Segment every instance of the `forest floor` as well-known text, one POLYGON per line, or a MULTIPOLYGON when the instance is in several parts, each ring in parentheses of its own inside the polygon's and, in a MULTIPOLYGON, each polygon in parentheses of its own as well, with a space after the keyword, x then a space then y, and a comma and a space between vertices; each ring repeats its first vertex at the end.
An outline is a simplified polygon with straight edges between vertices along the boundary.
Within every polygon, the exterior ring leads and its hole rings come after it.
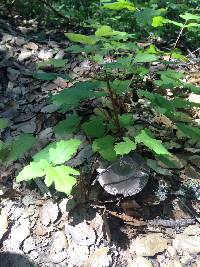
MULTIPOLYGON (((200 266, 200 233, 199 222, 200 204, 196 201, 173 195, 165 201, 159 201, 155 198, 151 183, 140 193, 136 197, 122 198, 110 197, 96 183, 88 193, 87 182, 82 178, 78 191, 73 198, 60 195, 47 189, 41 180, 37 179, 34 184, 16 184, 15 179, 16 174, 29 159, 29 154, 27 156, 8 167, 0 166, 0 267, 29 267, 33 266, 50 267, 105 267, 114 266, 123 267, 127 266, 156 267, 177 267, 186 266, 196 267, 200 266)), ((65 116, 57 112, 57 107, 48 102, 48 95, 59 91, 70 86, 70 82, 60 78, 50 81, 42 81, 34 79, 32 75, 35 70, 35 63, 53 58, 69 58, 68 54, 64 49, 70 45, 61 33, 48 33, 44 36, 34 31, 34 22, 14 27, 2 20, 0 24, 1 31, 0 40, 0 116, 10 120, 10 127, 2 133, 3 140, 10 140, 21 133, 29 133, 36 134, 39 138, 41 147, 54 140, 53 127, 65 116)), ((89 67, 86 62, 80 62, 72 60, 68 69, 80 80, 83 73, 89 71, 89 67)), ((193 74, 190 78, 195 83, 200 83, 198 70, 191 70, 193 74)))

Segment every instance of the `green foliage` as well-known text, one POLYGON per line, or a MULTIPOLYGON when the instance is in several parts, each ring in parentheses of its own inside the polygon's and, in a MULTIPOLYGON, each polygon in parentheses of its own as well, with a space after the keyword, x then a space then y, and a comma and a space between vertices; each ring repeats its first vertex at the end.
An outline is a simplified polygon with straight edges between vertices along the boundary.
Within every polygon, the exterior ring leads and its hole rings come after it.
POLYGON ((93 142, 92 147, 94 152, 99 152, 100 155, 105 159, 109 161, 115 161, 117 157, 116 153, 114 149, 114 139, 111 135, 107 135, 105 136, 97 139, 93 142))
POLYGON ((62 135, 68 133, 74 133, 77 129, 80 123, 81 119, 76 115, 71 115, 67 117, 67 119, 60 121, 54 128, 54 132, 59 135, 62 135))
POLYGON ((195 127, 189 126, 184 123, 176 123, 177 128, 186 136, 197 142, 200 140, 200 130, 199 126, 195 127))
POLYGON ((130 152, 135 150, 136 149, 136 145, 135 142, 133 142, 130 138, 126 137, 124 137, 123 140, 123 142, 118 143, 114 146, 116 147, 114 148, 117 155, 122 155, 129 154, 130 152))
POLYGON ((75 85, 62 91, 62 92, 56 95, 52 96, 53 103, 59 106, 65 110, 65 111, 75 107, 79 105, 80 101, 81 101, 94 96, 98 96, 98 92, 97 89, 101 86, 101 82, 97 81, 86 81, 84 82, 75 84, 75 85))
POLYGON ((168 150, 163 145, 161 140, 158 140, 152 137, 152 133, 148 130, 142 130, 140 134, 135 137, 135 142, 138 143, 142 143, 147 147, 154 152, 159 155, 168 155, 170 154, 168 150))
POLYGON ((105 4, 103 5, 103 9, 104 8, 112 10, 116 10, 119 11, 117 10, 128 9, 130 11, 135 11, 136 9, 133 3, 130 2, 126 0, 119 0, 116 2, 105 4))
MULTIPOLYGON (((168 175, 172 173, 167 169, 178 169, 182 166, 180 161, 168 150, 165 136, 158 137, 157 131, 151 133, 146 123, 142 121, 143 108, 154 114, 162 115, 172 123, 165 128, 167 134, 172 132, 172 127, 177 128, 177 136, 186 137, 197 143, 200 134, 199 127, 194 125, 188 109, 200 107, 200 104, 191 102, 182 96, 184 90, 200 94, 200 87, 183 82, 184 73, 174 71, 170 68, 170 64, 185 62, 189 62, 188 56, 176 47, 180 40, 189 43, 189 48, 198 42, 200 17, 194 4, 184 0, 180 5, 170 0, 161 2, 155 0, 134 2, 126 0, 106 1, 64 0, 48 1, 49 5, 42 1, 20 1, 13 1, 13 12, 24 13, 28 16, 27 9, 34 18, 42 18, 40 9, 44 11, 44 17, 43 24, 53 23, 60 26, 65 22, 65 29, 74 31, 64 34, 73 44, 64 50, 78 57, 80 61, 85 60, 90 61, 91 69, 89 75, 84 74, 84 81, 77 82, 76 78, 57 73, 59 68, 63 68, 65 72, 67 60, 63 59, 51 59, 47 61, 37 63, 34 78, 49 82, 59 77, 70 79, 73 85, 50 97, 52 102, 59 107, 61 112, 68 112, 75 114, 80 114, 79 107, 84 103, 90 109, 90 113, 78 115, 67 115, 66 119, 58 123, 54 128, 54 133, 58 135, 74 134, 80 131, 92 145, 93 153, 97 153, 106 160, 113 162, 119 157, 138 149, 143 150, 144 155, 146 149, 150 151, 153 159, 149 159, 147 163, 152 170, 162 175, 168 175), (155 65, 155 61, 158 68, 164 64, 164 69, 152 72, 150 66, 155 65), (170 45, 162 52, 163 40, 167 40, 170 45), (46 66, 52 66, 55 72, 45 72, 46 66), (136 97, 145 99, 145 105, 138 101, 136 97), (178 29, 180 33, 174 41, 174 33, 178 29), (90 106, 91 100, 98 104, 90 106), (148 84, 149 80, 153 81, 149 88, 148 84), (168 56, 169 60, 164 60, 164 56, 168 56), (181 36, 183 29, 185 36, 181 36), (191 39, 187 38, 190 33, 191 39), (140 125, 136 124, 139 119, 140 125), (30 11, 29 3, 32 8, 30 11), (158 45, 159 50, 154 43, 158 45)), ((80 172, 64 164, 76 154, 81 140, 71 139, 53 142, 33 156, 33 161, 22 170, 17 177, 17 182, 43 177, 47 186, 54 185, 57 191, 70 194, 80 172)), ((0 160, 7 165, 19 158, 34 144, 34 137, 28 136, 23 136, 17 140, 10 143, 0 142, 0 160)), ((4 119, 0 119, 0 130, 6 127, 7 123, 4 119)), ((12 7, 11 0, 6 0, 8 7, 12 7)))
POLYGON ((11 164, 13 162, 20 158, 36 143, 36 139, 33 135, 29 134, 22 134, 15 140, 11 142, 7 142, 5 143, 1 142, 0 145, 0 162, 5 165, 7 166, 11 164))
POLYGON ((0 130, 1 130, 7 127, 9 122, 7 119, 1 118, 0 119, 0 130))
POLYGON ((76 153, 78 148, 81 143, 81 141, 76 139, 71 139, 66 141, 64 140, 63 140, 49 144, 46 148, 42 150, 33 156, 34 161, 36 162, 41 160, 45 160, 49 163, 54 164, 52 165, 62 164, 70 159, 76 153))
POLYGON ((73 156, 77 151, 81 143, 81 141, 77 139, 71 139, 69 140, 63 140, 49 144, 48 146, 33 156, 33 162, 26 166, 24 168, 18 175, 16 178, 17 182, 32 180, 32 179, 45 176, 45 184, 49 187, 54 183, 56 191, 63 192, 66 194, 70 194, 72 190, 72 187, 76 184, 76 180, 74 176, 80 175, 79 171, 78 171, 68 166, 60 165, 64 163, 73 157, 73 156))
POLYGON ((65 33, 65 36, 69 38, 72 42, 78 42, 82 44, 94 45, 94 44, 99 40, 94 37, 95 36, 90 36, 79 34, 69 33, 65 33))
POLYGON ((99 116, 92 116, 89 121, 86 122, 82 124, 82 128, 87 136, 92 137, 98 138, 103 136, 105 133, 105 128, 103 118, 99 116))

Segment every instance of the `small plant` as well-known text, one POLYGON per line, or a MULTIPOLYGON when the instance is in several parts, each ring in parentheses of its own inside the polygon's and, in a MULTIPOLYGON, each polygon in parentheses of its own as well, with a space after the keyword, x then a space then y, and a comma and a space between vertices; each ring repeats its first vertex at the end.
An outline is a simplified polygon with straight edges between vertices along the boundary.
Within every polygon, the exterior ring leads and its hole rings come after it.
MULTIPOLYGON (((176 141, 180 138, 191 139, 196 143, 200 137, 200 129, 194 122, 188 111, 194 107, 200 107, 198 103, 191 102, 182 97, 182 91, 200 93, 200 88, 182 81, 184 74, 170 69, 171 59, 184 63, 187 59, 177 48, 177 44, 184 29, 192 27, 198 27, 199 16, 186 13, 180 17, 185 20, 185 24, 166 19, 161 16, 162 11, 153 13, 151 27, 156 28, 171 24, 181 28, 174 46, 170 52, 162 51, 152 44, 145 47, 138 46, 134 41, 135 35, 120 31, 113 30, 109 25, 102 25, 96 29, 95 33, 90 35, 71 33, 65 33, 66 37, 71 41, 79 44, 73 45, 66 50, 78 55, 82 59, 88 60, 91 65, 91 72, 83 82, 76 82, 70 87, 55 95, 51 96, 52 102, 59 107, 62 112, 68 112, 67 118, 54 127, 54 133, 60 135, 82 131, 92 145, 93 153, 97 153, 105 160, 113 162, 119 157, 136 150, 144 151, 147 149, 151 154, 152 159, 148 159, 147 163, 153 170, 161 174, 169 174, 168 169, 178 169, 180 165, 179 161, 171 151, 167 136, 161 137, 152 128, 150 122, 137 124, 143 122, 142 118, 145 107, 151 115, 148 119, 159 116, 162 127, 168 136, 176 135, 176 141), (81 104, 87 100, 96 104, 87 106, 93 115, 78 116, 81 104), (149 71, 150 63, 165 64, 165 68, 154 73, 154 80, 149 71), (171 97, 166 94, 166 89, 171 90, 171 97), (148 82, 151 78, 151 87, 148 89, 148 82), (164 56, 168 56, 169 60, 164 60, 164 56)), ((70 194, 73 186, 76 182, 74 176, 79 175, 78 171, 64 165, 77 151, 81 141, 74 139, 52 143, 33 157, 33 161, 21 171, 17 177, 18 182, 45 176, 45 184, 50 187, 54 182, 56 190, 70 194)), ((120 0, 116 2, 104 4, 103 8, 109 10, 121 10, 126 9, 131 12, 135 12, 136 8, 131 2, 120 0)), ((56 73, 39 72, 34 76, 43 80, 50 80, 58 77, 56 73)), ((38 70, 47 64, 53 65, 57 68, 66 63, 62 60, 52 60, 38 64, 38 70)))

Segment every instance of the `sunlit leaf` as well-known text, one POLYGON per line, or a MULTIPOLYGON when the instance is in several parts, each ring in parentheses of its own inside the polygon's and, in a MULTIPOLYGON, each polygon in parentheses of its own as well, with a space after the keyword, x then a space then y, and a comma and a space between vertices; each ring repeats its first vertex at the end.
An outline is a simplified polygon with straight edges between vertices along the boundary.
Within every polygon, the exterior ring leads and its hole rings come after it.
POLYGON ((142 143, 151 150, 155 152, 155 153, 160 155, 164 154, 165 155, 170 154, 168 150, 163 145, 161 140, 158 140, 152 137, 152 134, 147 130, 142 130, 135 138, 135 142, 138 143, 142 143))
POLYGON ((115 151, 117 155, 123 155, 128 154, 132 151, 136 149, 136 145, 135 142, 134 142, 127 137, 123 137, 123 142, 117 143, 114 147, 115 151))
POLYGON ((48 162, 54 164, 52 165, 62 164, 72 158, 73 155, 77 152, 78 148, 81 143, 81 141, 77 139, 71 139, 66 141, 64 140, 63 140, 52 143, 42 150, 36 154, 34 155, 33 159, 38 162, 39 161, 44 159, 45 160, 48 162))
POLYGON ((78 42, 84 44, 94 45, 98 40, 95 36, 89 36, 80 34, 70 33, 65 33, 65 37, 66 36, 71 40, 69 41, 78 42))

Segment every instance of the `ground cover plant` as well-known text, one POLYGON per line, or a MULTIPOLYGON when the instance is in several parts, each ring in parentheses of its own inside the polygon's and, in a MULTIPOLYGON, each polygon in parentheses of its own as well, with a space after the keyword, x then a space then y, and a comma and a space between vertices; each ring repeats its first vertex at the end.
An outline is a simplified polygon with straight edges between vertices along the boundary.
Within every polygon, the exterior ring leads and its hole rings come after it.
MULTIPOLYGON (((182 37, 186 38, 192 32, 198 35, 200 27, 197 7, 191 4, 186 5, 192 13, 186 12, 176 15, 176 20, 172 19, 174 10, 182 11, 184 7, 176 5, 162 5, 156 1, 151 1, 148 5, 142 2, 137 4, 124 0, 119 0, 115 2, 105 1, 92 1, 89 9, 82 2, 81 22, 76 21, 82 29, 80 33, 74 33, 71 28, 64 36, 73 44, 64 50, 90 65, 90 72, 85 75, 83 82, 68 76, 66 72, 61 75, 64 79, 71 79, 72 86, 50 96, 50 101, 57 106, 62 114, 67 113, 66 119, 59 122, 54 129, 55 134, 61 137, 67 133, 73 134, 82 133, 92 146, 92 153, 111 163, 133 151, 139 152, 145 155, 149 167, 154 171, 160 174, 168 175, 174 170, 180 169, 181 163, 173 152, 177 149, 181 148, 186 140, 197 143, 200 135, 199 127, 193 118, 191 110, 200 108, 200 104, 187 99, 188 93, 200 94, 200 87, 184 81, 184 71, 177 69, 182 64, 186 64, 190 61, 180 47, 182 37), (177 29, 177 35, 170 47, 156 46, 156 41, 160 35, 163 39, 168 29, 172 30, 177 29), (79 110, 85 102, 90 115, 79 115, 79 110), (139 38, 149 38, 150 42, 143 46, 139 38), (156 117, 157 119, 158 129, 149 122, 156 117), (101 15, 95 20, 92 16, 92 11, 101 15), (85 28, 91 34, 84 34, 85 28), (137 23, 132 32, 133 23, 137 23), (159 128, 164 134, 159 135, 159 128), (127 20, 127 16, 133 19, 127 20), (154 65, 155 70, 151 71, 154 65)), ((49 187, 54 183, 56 190, 69 194, 76 182, 75 177, 81 172, 64 164, 77 153, 82 142, 75 137, 70 139, 53 142, 33 156, 33 161, 25 167, 17 176, 18 182, 45 176, 45 184, 49 187)), ((12 143, 1 142, 1 160, 3 164, 8 165, 24 154, 36 142, 35 137, 26 134, 12 143), (20 139, 25 140, 24 147, 19 147, 20 139)), ((45 66, 53 66, 57 71, 68 63, 65 59, 52 59, 37 63, 34 78, 44 80, 52 80, 61 74, 44 71, 45 66)), ((58 1, 59 8, 50 10, 56 15, 66 16, 61 12, 69 5, 75 10, 76 3, 58 1)), ((34 7, 31 11, 38 13, 37 8, 48 8, 46 1, 39 1, 39 3, 33 2, 34 7)), ((16 10, 24 4, 22 12, 27 10, 28 1, 16 3, 16 10)), ((6 127, 6 121, 1 118, 1 128, 6 127)), ((4 1, 5 7, 9 10, 10 1, 4 1)), ((72 16, 78 17, 74 12, 72 16)))

